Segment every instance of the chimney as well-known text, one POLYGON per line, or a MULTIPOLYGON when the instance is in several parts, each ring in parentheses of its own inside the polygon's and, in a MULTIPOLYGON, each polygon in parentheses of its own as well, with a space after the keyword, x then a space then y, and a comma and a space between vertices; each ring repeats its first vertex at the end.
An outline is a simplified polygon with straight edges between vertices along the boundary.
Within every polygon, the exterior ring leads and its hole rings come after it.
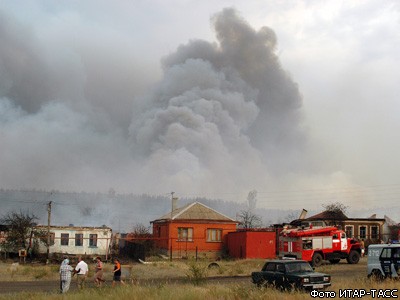
POLYGON ((306 216, 308 211, 304 209, 303 209, 299 217, 299 219, 302 219, 300 220, 305 219, 306 216))
POLYGON ((172 210, 173 212, 176 208, 177 210, 177 207, 178 197, 173 197, 172 200, 172 210))
POLYGON ((173 212, 177 207, 177 205, 178 197, 174 197, 174 192, 171 192, 171 222, 173 218, 173 212))

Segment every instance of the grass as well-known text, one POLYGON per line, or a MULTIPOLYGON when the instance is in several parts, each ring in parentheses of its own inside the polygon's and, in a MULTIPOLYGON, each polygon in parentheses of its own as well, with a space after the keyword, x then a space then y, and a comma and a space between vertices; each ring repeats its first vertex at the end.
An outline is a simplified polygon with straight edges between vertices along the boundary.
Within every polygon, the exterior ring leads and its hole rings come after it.
POLYGON ((54 293, 47 294, 41 293, 21 293, 3 296, 0 295, 0 300, 21 300, 30 299, 34 300, 47 299, 64 299, 73 300, 96 299, 136 299, 140 300, 147 299, 183 300, 188 299, 192 300, 215 299, 290 299, 294 296, 298 299, 309 299, 310 295, 298 292, 289 294, 284 294, 277 290, 258 289, 250 285, 243 286, 236 284, 219 285, 215 284, 209 285, 189 285, 178 284, 180 285, 162 286, 123 286, 116 288, 88 289, 81 292, 72 292, 65 295, 61 295, 54 293))
MULTIPOLYGON (((143 265, 139 264, 123 265, 124 276, 139 279, 137 280, 160 278, 179 278, 186 279, 173 284, 162 280, 157 283, 147 284, 129 284, 112 288, 108 285, 99 289, 89 288, 81 292, 71 291, 65 295, 60 295, 56 293, 21 293, 4 295, 0 294, 0 300, 27 299, 37 300, 42 299, 65 299, 69 300, 98 299, 168 299, 181 300, 212 299, 292 299, 296 300, 305 299, 313 299, 309 293, 296 291, 292 292, 284 292, 271 288, 258 288, 251 283, 250 279, 232 283, 209 281, 205 281, 205 277, 233 276, 249 275, 252 271, 261 269, 265 260, 239 260, 235 261, 217 261, 219 267, 208 268, 208 261, 197 262, 193 261, 166 261, 143 265)), ((376 282, 366 277, 366 260, 362 260, 359 265, 350 265, 343 263, 336 265, 327 264, 316 270, 332 274, 332 286, 328 290, 336 292, 338 298, 339 290, 352 289, 364 289, 368 290, 375 289, 398 289, 398 281, 387 280, 383 282, 376 282)), ((51 278, 58 281, 58 266, 19 266, 14 275, 17 278, 25 278, 25 280, 47 280, 51 278)), ((113 265, 106 265, 106 274, 110 275, 113 265)), ((10 265, 0 264, 0 276, 3 276, 3 268, 10 265)), ((364 296, 363 299, 372 299, 372 297, 364 296)), ((92 273, 94 268, 91 265, 92 273)), ((394 294, 399 296, 399 292, 394 294)))

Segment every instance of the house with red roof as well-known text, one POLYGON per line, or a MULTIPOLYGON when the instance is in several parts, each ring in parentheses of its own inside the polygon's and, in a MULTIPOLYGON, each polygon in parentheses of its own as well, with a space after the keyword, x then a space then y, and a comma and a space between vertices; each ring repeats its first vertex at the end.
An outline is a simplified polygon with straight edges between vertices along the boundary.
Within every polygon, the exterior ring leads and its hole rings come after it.
POLYGON ((217 257, 223 254, 224 247, 229 232, 235 232, 237 227, 238 222, 231 218, 222 214, 199 202, 195 202, 182 207, 174 209, 170 212, 151 222, 153 227, 153 237, 156 247, 163 253, 172 257, 186 258, 193 257, 217 257))

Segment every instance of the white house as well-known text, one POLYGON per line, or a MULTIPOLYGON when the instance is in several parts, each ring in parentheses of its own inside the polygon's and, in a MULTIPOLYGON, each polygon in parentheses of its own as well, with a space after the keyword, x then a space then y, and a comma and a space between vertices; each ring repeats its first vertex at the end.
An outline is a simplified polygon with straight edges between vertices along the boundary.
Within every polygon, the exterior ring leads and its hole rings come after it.
MULTIPOLYGON (((49 253, 80 255, 93 255, 108 256, 110 252, 110 247, 112 240, 112 229, 106 226, 98 227, 87 227, 65 226, 50 226, 50 242, 49 253)), ((46 241, 47 235, 47 226, 43 225, 38 225, 34 227, 45 234, 44 238, 46 241)), ((39 244, 39 253, 47 253, 47 246, 41 242, 39 244)))

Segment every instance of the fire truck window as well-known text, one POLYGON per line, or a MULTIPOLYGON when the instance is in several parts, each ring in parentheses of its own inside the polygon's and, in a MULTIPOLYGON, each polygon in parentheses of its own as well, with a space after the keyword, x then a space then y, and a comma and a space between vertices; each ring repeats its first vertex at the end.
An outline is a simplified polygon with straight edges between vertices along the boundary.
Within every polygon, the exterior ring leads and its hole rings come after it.
POLYGON ((310 240, 305 240, 303 243, 303 249, 312 249, 312 241, 310 240))
POLYGON ((338 239, 338 235, 337 234, 333 234, 333 239, 338 239))
POLYGON ((346 234, 345 233, 341 233, 341 238, 344 239, 346 238, 346 234))

